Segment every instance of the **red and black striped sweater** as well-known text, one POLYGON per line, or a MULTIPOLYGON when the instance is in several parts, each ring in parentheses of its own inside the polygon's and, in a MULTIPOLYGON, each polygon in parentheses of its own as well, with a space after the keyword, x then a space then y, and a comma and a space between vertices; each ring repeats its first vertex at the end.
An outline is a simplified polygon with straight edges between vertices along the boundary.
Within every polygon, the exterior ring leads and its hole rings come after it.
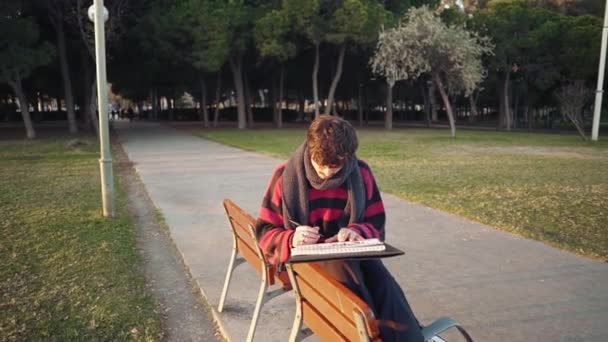
MULTIPOLYGON (((286 262, 290 255, 290 249, 294 230, 284 228, 284 222, 282 212, 282 176, 286 163, 282 163, 275 170, 265 193, 259 213, 256 225, 256 234, 260 245, 268 261, 276 265, 286 262)), ((347 198, 346 186, 344 185, 338 188, 325 190, 316 190, 309 185, 309 222, 300 222, 300 224, 320 227, 319 231, 322 236, 327 237, 333 236, 339 232, 338 220, 342 216, 346 206, 347 198)), ((366 238, 376 238, 384 236, 383 232, 385 224, 385 212, 380 193, 370 168, 365 162, 357 160, 365 187, 366 202, 363 222, 358 222, 347 226, 366 238)))

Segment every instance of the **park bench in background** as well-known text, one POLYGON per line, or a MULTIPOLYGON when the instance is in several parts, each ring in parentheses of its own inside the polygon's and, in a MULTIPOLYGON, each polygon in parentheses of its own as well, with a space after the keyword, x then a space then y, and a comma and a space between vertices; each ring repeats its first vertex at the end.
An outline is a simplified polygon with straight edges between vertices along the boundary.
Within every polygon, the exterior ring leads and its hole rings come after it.
MULTIPOLYGON (((289 341, 299 341, 302 337, 301 326, 303 322, 316 335, 324 341, 381 341, 378 323, 368 305, 342 284, 333 278, 316 263, 293 263, 286 266, 296 296, 297 304, 296 315, 289 341)), ((469 334, 452 319, 446 317, 437 320, 422 330, 426 341, 443 341, 435 337, 449 328, 455 327, 459 330, 467 342, 473 342, 469 334)))
POLYGON ((291 286, 287 278, 278 273, 275 267, 267 262, 259 246, 255 233, 255 219, 245 212, 232 201, 225 199, 223 203, 230 225, 233 236, 233 247, 223 288, 218 307, 218 311, 222 312, 224 305, 233 271, 237 266, 246 261, 249 264, 261 275, 261 280, 260 287, 256 303, 246 341, 252 341, 256 330, 257 322, 262 306, 269 300, 287 291, 291 290, 291 286), (276 284, 282 287, 271 291, 267 291, 269 287, 276 284))

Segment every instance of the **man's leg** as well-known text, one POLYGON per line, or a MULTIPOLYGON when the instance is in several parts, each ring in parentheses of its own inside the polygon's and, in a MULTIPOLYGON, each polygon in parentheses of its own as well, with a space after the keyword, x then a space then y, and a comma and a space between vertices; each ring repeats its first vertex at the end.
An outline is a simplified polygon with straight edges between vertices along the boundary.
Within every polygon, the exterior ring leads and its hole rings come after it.
POLYGON ((366 260, 360 262, 360 267, 364 286, 368 291, 372 301, 377 317, 380 321, 380 327, 383 341, 424 341, 419 324, 401 288, 394 278, 380 260, 366 260))
POLYGON ((382 340, 388 342, 392 341, 411 342, 423 342, 423 337, 419 325, 409 305, 401 288, 380 260, 374 260, 360 261, 353 260, 349 261, 333 261, 319 263, 326 271, 356 294, 372 308, 376 317, 379 321, 382 340))

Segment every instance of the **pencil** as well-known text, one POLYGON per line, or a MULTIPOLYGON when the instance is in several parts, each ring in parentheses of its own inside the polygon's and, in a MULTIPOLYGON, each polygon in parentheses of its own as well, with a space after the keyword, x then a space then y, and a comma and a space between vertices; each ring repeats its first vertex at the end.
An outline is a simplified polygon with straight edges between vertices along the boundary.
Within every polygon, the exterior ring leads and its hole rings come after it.
MULTIPOLYGON (((301 224, 296 221, 295 221, 291 219, 289 219, 289 222, 296 227, 301 226, 302 226, 301 224)), ((324 235, 320 233, 319 234, 320 237, 324 238, 324 235)))

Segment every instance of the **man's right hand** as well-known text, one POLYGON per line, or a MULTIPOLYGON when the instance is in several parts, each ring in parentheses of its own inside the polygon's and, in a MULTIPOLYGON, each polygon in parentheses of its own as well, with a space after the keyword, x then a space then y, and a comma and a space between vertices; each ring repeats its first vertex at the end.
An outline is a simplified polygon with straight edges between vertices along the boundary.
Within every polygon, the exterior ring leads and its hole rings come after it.
POLYGON ((319 232, 319 227, 302 226, 298 226, 295 231, 292 241, 292 247, 303 245, 313 244, 317 243, 320 237, 319 232))

